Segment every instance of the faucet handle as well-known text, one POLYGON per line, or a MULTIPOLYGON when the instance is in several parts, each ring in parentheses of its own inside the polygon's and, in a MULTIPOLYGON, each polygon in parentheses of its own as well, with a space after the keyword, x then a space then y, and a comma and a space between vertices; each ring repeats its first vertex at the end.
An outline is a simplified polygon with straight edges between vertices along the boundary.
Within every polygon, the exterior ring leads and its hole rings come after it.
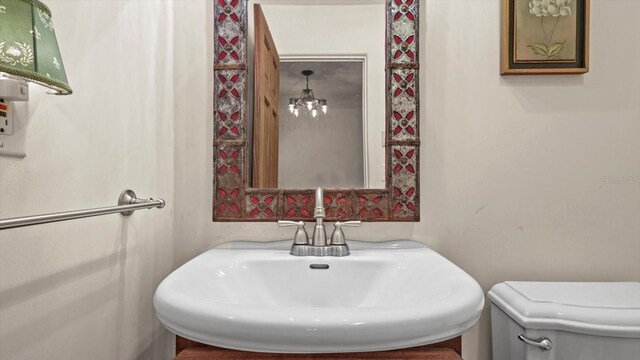
POLYGON ((282 220, 278 220, 277 223, 279 227, 287 227, 296 226, 301 227, 299 226, 304 226, 304 222, 302 221, 296 221, 282 220))
POLYGON ((360 221, 355 221, 339 222, 340 221, 334 223, 334 230, 331 237, 331 245, 345 245, 346 243, 344 234, 342 230, 342 226, 351 227, 357 227, 361 226, 362 222, 360 221))
POLYGON ((306 224, 302 221, 296 221, 278 220, 278 227, 286 227, 297 226, 298 228, 294 236, 294 245, 306 245, 309 243, 308 239, 308 235, 304 226, 306 224))
POLYGON ((334 226, 339 227, 345 226, 348 227, 357 227, 361 226, 362 222, 363 221, 358 220, 357 221, 335 222, 334 226))

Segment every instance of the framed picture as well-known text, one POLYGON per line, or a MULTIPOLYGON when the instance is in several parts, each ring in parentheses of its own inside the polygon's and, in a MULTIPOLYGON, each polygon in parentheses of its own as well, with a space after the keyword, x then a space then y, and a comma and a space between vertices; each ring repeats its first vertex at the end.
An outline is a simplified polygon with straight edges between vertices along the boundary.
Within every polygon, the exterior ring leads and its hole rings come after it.
POLYGON ((501 75, 552 74, 582 74, 589 71, 589 26, 590 0, 502 0, 501 75))

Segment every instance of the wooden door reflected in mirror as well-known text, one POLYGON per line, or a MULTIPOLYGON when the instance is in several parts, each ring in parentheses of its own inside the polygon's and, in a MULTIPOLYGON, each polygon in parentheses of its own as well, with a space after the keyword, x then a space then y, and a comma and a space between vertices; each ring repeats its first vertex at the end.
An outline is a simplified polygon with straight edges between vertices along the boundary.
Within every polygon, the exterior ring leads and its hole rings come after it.
POLYGON ((260 5, 254 3, 254 37, 255 41, 254 54, 254 113, 253 130, 253 178, 252 185, 256 188, 278 188, 279 117, 279 57, 277 49, 266 19, 260 5))

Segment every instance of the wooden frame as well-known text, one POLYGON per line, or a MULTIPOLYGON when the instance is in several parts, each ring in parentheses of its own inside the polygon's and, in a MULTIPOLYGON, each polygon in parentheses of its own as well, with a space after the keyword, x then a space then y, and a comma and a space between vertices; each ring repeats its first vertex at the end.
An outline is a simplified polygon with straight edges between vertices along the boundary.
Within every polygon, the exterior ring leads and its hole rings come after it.
MULTIPOLYGON (((589 49, 590 37, 589 33, 590 15, 590 0, 572 0, 572 4, 576 5, 575 12, 570 15, 576 17, 576 48, 575 59, 562 61, 556 60, 545 61, 545 60, 516 61, 514 54, 516 46, 516 15, 514 10, 517 2, 528 6, 529 0, 502 0, 501 33, 501 75, 541 75, 564 74, 583 74, 589 72, 589 49)), ((541 51, 550 51, 549 45, 541 44, 548 47, 541 51)), ((560 17, 548 16, 558 21, 560 17)))
MULTIPOLYGON (((279 219, 313 221, 315 201, 312 189, 257 189, 249 187, 248 171, 247 106, 247 0, 214 0, 214 124, 213 161, 214 165, 213 184, 213 221, 275 221, 279 219)), ((326 221, 347 220, 378 221, 420 221, 419 192, 419 64, 418 29, 419 0, 386 0, 386 103, 386 187, 382 189, 325 189, 323 201, 327 216, 326 221)))

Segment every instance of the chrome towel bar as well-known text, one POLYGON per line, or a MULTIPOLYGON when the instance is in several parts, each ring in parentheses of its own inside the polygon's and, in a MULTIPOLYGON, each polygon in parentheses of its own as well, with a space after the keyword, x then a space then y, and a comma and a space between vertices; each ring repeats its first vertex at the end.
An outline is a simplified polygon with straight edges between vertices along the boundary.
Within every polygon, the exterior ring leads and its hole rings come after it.
POLYGON ((10 219, 0 219, 0 230, 28 226, 69 220, 103 215, 115 213, 120 213, 125 216, 130 216, 136 210, 142 209, 161 208, 165 207, 165 201, 161 199, 156 200, 151 198, 145 199, 137 198, 135 193, 131 190, 125 190, 120 195, 118 199, 118 205, 116 206, 73 211, 54 213, 33 216, 9 218, 10 219))

